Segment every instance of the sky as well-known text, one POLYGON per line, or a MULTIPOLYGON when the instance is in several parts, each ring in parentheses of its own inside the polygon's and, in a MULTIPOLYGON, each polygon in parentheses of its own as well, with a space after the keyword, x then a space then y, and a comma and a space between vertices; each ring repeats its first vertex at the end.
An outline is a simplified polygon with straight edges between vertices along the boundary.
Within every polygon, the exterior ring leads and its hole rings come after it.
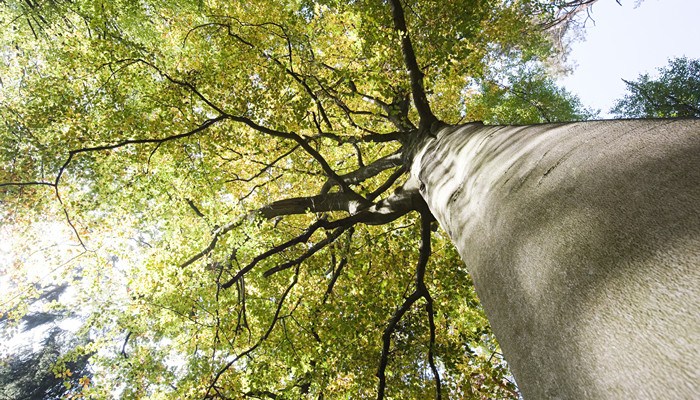
POLYGON ((623 97, 626 86, 621 79, 635 80, 642 73, 655 73, 657 68, 665 66, 669 58, 684 56, 691 58, 700 58, 700 0, 645 0, 636 8, 637 0, 621 0, 622 6, 618 5, 615 0, 599 0, 592 8, 591 16, 593 21, 587 20, 584 41, 574 43, 568 60, 576 66, 574 72, 558 82, 571 92, 578 95, 585 106, 601 110, 601 118, 612 117, 608 112, 616 99, 623 97))

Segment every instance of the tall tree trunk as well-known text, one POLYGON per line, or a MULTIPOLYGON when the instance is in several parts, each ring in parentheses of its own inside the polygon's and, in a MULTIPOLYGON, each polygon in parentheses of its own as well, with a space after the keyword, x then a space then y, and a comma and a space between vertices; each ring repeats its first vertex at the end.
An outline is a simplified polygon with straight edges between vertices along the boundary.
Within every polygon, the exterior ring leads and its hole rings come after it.
POLYGON ((423 143, 414 159, 407 188, 419 188, 429 208, 456 245, 471 274, 489 320, 524 396, 529 399, 627 399, 692 398, 700 392, 700 120, 623 120, 505 127, 475 124, 444 128, 423 143))

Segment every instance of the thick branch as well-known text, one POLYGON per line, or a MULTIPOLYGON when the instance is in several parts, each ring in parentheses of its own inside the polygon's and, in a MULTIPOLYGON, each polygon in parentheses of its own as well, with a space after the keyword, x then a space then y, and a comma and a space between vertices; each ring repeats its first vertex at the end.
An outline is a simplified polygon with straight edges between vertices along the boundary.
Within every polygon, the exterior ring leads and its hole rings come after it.
POLYGON ((400 36, 401 42, 401 46, 405 65, 408 71, 411 82, 411 89, 413 96, 414 102, 420 118, 420 122, 419 127, 423 130, 429 129, 438 120, 431 110, 425 91, 423 79, 424 75, 417 62, 415 53, 406 24, 403 9, 400 0, 391 0, 392 13, 394 25, 400 36))
POLYGON ((10 182, 0 183, 0 187, 4 187, 15 186, 19 187, 26 186, 44 186, 55 187, 55 183, 49 182, 37 181, 33 181, 31 182, 16 182, 18 183, 10 182))
POLYGON ((427 208, 422 198, 417 190, 407 190, 403 188, 398 188, 392 195, 385 199, 380 201, 375 205, 365 211, 358 213, 358 217, 366 224, 371 225, 382 225, 390 222, 412 211, 417 211, 424 212, 427 208))
POLYGON ((187 203, 196 215, 201 218, 205 218, 205 216, 201 211, 191 199, 185 199, 187 203))
POLYGON ((254 397, 259 398, 266 397, 272 399, 279 399, 280 397, 276 394, 270 391, 263 390, 261 391, 251 391, 244 394, 245 397, 254 397))
POLYGON ((273 202, 261 208, 256 212, 264 218, 269 219, 286 215, 303 214, 309 212, 317 213, 321 212, 340 211, 347 211, 353 213, 360 208, 360 204, 350 196, 343 192, 313 196, 285 199, 273 202))
POLYGON ((378 133, 367 135, 361 137, 356 141, 361 142, 384 143, 394 141, 402 142, 405 138, 405 132, 393 132, 384 134, 378 133))
MULTIPOLYGON (((414 210, 425 212, 425 205, 417 191, 407 191, 400 188, 394 194, 371 207, 346 218, 333 221, 329 221, 322 219, 315 222, 306 229, 304 233, 259 255, 237 273, 227 282, 222 285, 223 288, 228 288, 234 284, 261 261, 271 256, 298 244, 307 242, 318 229, 327 229, 344 228, 335 232, 331 235, 340 234, 344 230, 358 223, 364 223, 370 225, 381 225, 392 221, 414 210)), ((189 264, 212 250, 216 243, 216 237, 206 249, 190 259, 185 265, 189 264)))
MULTIPOLYGON (((313 233, 320 229, 328 230, 343 227, 344 230, 358 223, 364 223, 368 225, 382 225, 390 222, 412 211, 428 212, 425 203, 417 190, 406 190, 399 187, 391 196, 370 207, 360 209, 349 217, 333 221, 319 220, 308 227, 304 233, 257 256, 221 287, 225 289, 230 287, 256 266, 261 261, 294 245, 307 242, 313 233)), ((221 236, 236 228, 248 217, 258 214, 268 219, 283 215, 302 214, 307 212, 344 211, 351 209, 348 205, 354 202, 344 193, 336 193, 320 196, 306 197, 280 200, 242 217, 235 222, 230 223, 216 230, 212 239, 207 247, 181 264, 183 268, 195 262, 213 251, 221 236)))
MULTIPOLYGON (((308 212, 316 213, 334 211, 344 211, 354 214, 364 210, 376 214, 382 214, 386 215, 399 213, 404 214, 410 209, 415 209, 415 193, 407 194, 400 189, 387 199, 372 206, 359 202, 353 197, 344 192, 332 193, 326 193, 336 184, 334 180, 330 180, 322 187, 320 195, 279 200, 264 206, 255 212, 268 219, 286 215, 301 214, 308 212)), ((401 165, 401 153, 396 153, 382 158, 367 166, 340 177, 347 184, 357 184, 376 175, 385 170, 401 165)), ((399 168, 381 185, 368 196, 367 200, 372 201, 388 190, 405 171, 399 168)))
MULTIPOLYGON (((340 178, 345 182, 352 185, 355 185, 377 175, 383 171, 395 167, 402 165, 402 154, 397 152, 381 158, 366 166, 358 169, 350 173, 342 175, 340 178)), ((331 188, 337 184, 335 181, 327 181, 323 186, 321 190, 322 194, 327 193, 331 188)))

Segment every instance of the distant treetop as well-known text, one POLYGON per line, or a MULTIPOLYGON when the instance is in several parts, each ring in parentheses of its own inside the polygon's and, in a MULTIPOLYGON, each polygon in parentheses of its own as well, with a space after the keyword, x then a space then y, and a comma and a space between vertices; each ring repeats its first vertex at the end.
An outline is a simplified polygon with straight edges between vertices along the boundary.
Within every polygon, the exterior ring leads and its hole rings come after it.
POLYGON ((682 57, 669 60, 668 66, 658 69, 660 76, 656 79, 652 79, 649 74, 642 74, 634 81, 623 80, 627 85, 628 93, 621 99, 617 101, 611 112, 618 118, 665 118, 688 117, 700 117, 700 60, 682 57))

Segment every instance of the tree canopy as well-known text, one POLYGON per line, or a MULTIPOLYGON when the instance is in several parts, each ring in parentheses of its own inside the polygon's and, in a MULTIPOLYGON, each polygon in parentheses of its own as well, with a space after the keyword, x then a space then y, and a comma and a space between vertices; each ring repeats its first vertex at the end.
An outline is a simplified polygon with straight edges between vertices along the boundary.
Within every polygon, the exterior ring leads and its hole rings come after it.
POLYGON ((437 122, 458 123, 480 118, 502 124, 586 118, 589 114, 574 97, 553 86, 544 70, 557 54, 558 42, 572 15, 595 2, 587 0, 334 1, 98 1, 7 1, 1 4, 0 81, 0 215, 2 240, 14 245, 3 261, 2 322, 11 327, 26 313, 28 300, 40 295, 42 285, 71 283, 81 289, 71 300, 50 305, 83 315, 86 322, 79 333, 88 340, 61 357, 55 371, 70 387, 70 363, 90 355, 92 374, 72 396, 140 398, 488 398, 518 398, 517 392, 461 260, 446 236, 413 199, 394 192, 402 181, 412 142, 437 122))
POLYGON ((623 80, 627 86, 627 94, 617 101, 611 112, 619 118, 657 118, 700 117, 700 60, 681 57, 669 60, 668 66, 658 68, 658 77, 656 78, 647 73, 640 75, 635 81, 623 80))

